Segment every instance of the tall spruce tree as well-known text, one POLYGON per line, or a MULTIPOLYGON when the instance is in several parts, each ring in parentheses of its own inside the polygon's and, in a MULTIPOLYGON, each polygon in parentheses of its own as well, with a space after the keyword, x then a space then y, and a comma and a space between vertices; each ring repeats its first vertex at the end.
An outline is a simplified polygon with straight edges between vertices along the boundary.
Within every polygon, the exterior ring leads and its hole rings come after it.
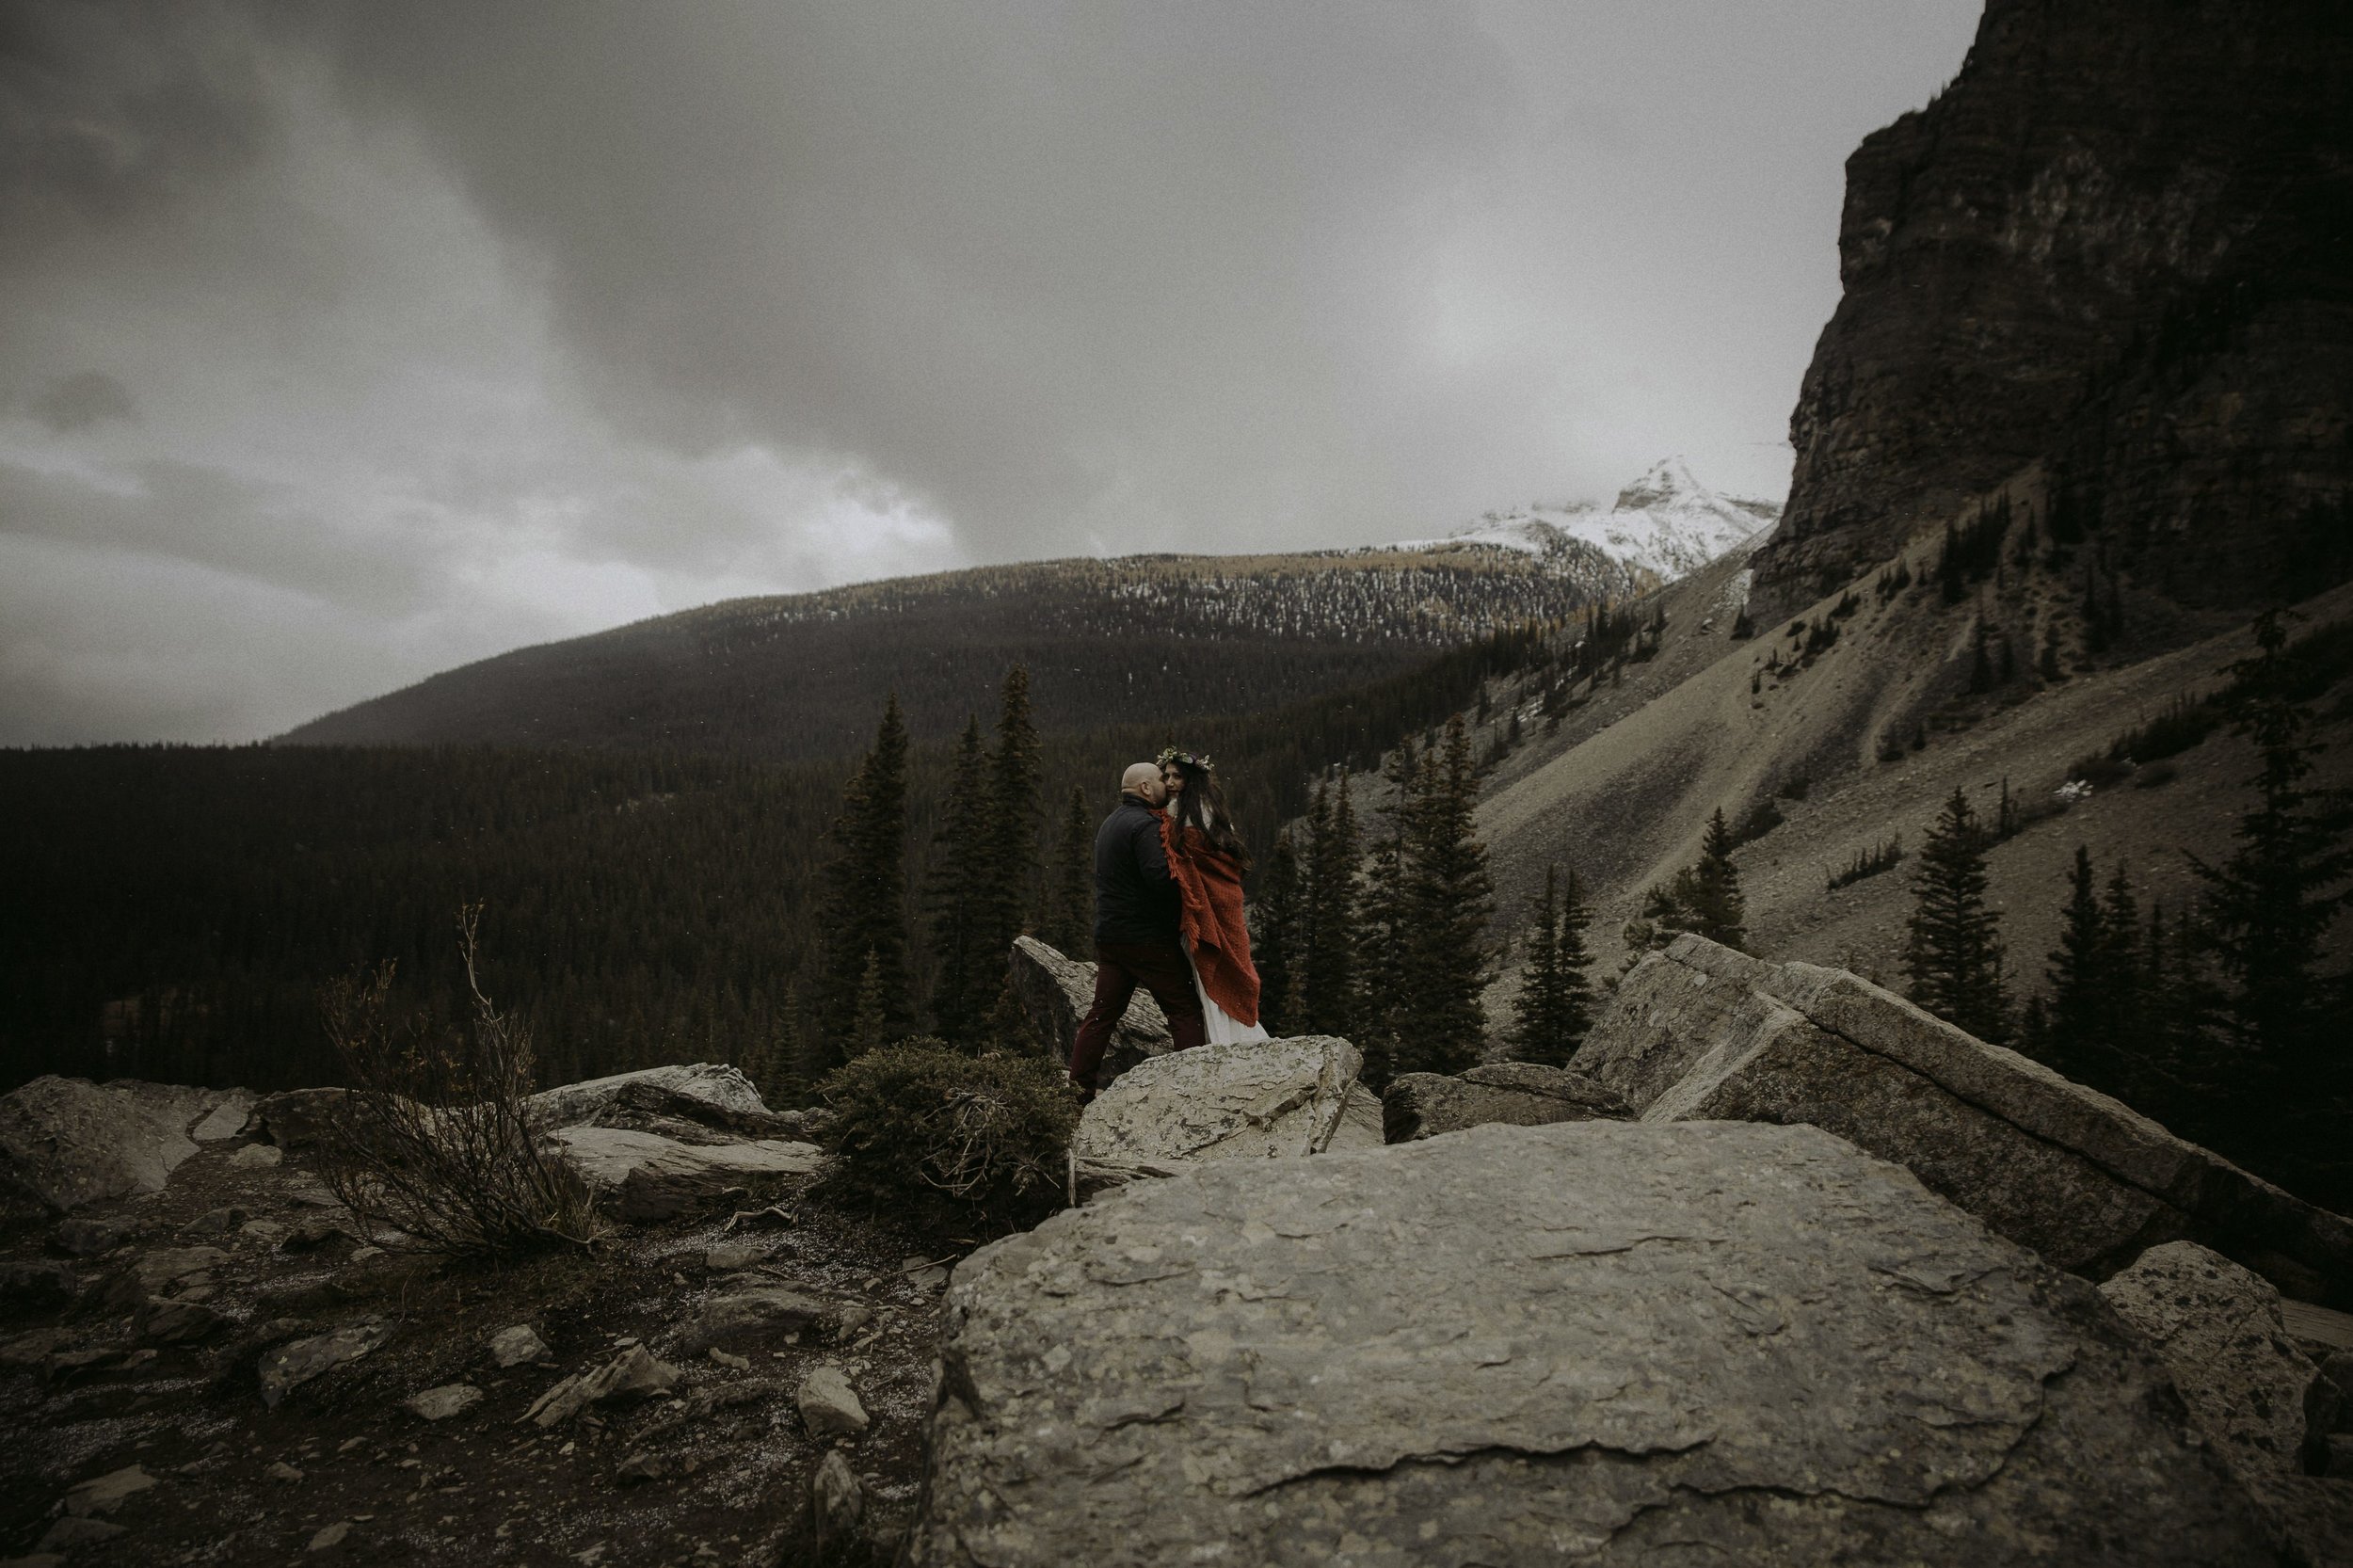
POLYGON ((1476 835, 1477 781, 1466 726, 1458 712, 1447 725, 1443 746, 1421 769, 1419 796, 1411 818, 1403 872, 1405 924, 1400 974, 1404 992, 1397 1049, 1397 1069, 1458 1073, 1477 1063, 1485 1034, 1481 999, 1490 957, 1483 944, 1493 894, 1485 847, 1476 835))
POLYGON ((1921 848, 1914 878, 1915 909, 1909 921, 1905 960, 1912 1000, 1989 1043, 2005 1044, 2009 1034, 2009 1009, 1998 918, 1986 904, 1985 834, 1963 792, 1957 788, 1921 848))
POLYGON ((2061 934, 2045 968, 2052 993, 2029 1042, 2038 1056, 2062 1074, 2089 1082, 2092 1065, 2104 1043, 2100 1037, 2109 984, 2107 967, 2112 949, 2096 886, 2095 869, 2088 845, 2078 844, 2071 874, 2069 901, 2062 917, 2061 934))
POLYGON ((1721 806, 1713 812, 1704 834, 1700 857, 1663 885, 1649 888, 1640 916, 1623 929, 1630 961, 1644 952, 1666 947, 1678 934, 1692 933, 1737 951, 1746 952, 1745 901, 1737 866, 1732 857, 1736 844, 1721 806))
POLYGON ((1328 781, 1320 776, 1300 822, 1297 952, 1294 961, 1294 981, 1301 1032, 1315 1032, 1305 1026, 1310 1009, 1307 976, 1322 939, 1322 905, 1318 897, 1317 875, 1328 857, 1332 827, 1331 792, 1328 781))
POLYGON ((2312 713, 2293 695, 2284 616, 2269 611, 2255 622, 2258 654, 2232 666, 2228 701, 2233 732, 2253 742, 2258 757, 2254 803, 2238 820, 2233 853, 2218 866, 2189 857, 2207 890, 2202 921, 2220 989, 2217 1023, 2236 1060, 2228 1079, 2234 1090, 2218 1111, 2234 1150, 2249 1147, 2271 1126, 2289 1134, 2285 1163, 2313 1169, 2338 1097, 2353 1091, 2341 1009, 2353 990, 2346 976, 2322 973, 2322 938, 2353 898, 2353 794, 2308 783, 2320 744, 2311 738, 2312 713))
POLYGON ((1590 1027, 1591 990, 1586 975, 1582 929, 1589 920, 1576 870, 1569 871, 1564 898, 1559 884, 1559 868, 1548 865, 1543 901, 1529 936, 1521 994, 1517 1000, 1513 1036, 1513 1049, 1520 1060, 1565 1067, 1590 1027))
POLYGON ((2105 886, 2101 903, 2102 973, 2105 982, 2095 1036, 2106 1060, 2104 1068, 2110 1091, 2123 1096, 2133 1091, 2131 1057, 2147 1018, 2143 1002, 2148 978, 2143 966, 2137 898, 2125 861, 2120 856, 2105 886))
POLYGON ((873 744, 844 792, 841 812, 829 833, 836 853, 825 872, 824 954, 819 979, 820 1022, 836 1052, 852 1038, 870 969, 878 993, 876 1028, 903 1032, 912 1024, 913 1008, 908 987, 905 869, 907 739, 895 692, 889 697, 873 744))
POLYGON ((1300 1029, 1306 1033, 1352 1035, 1357 1019, 1357 949, 1360 939, 1356 871, 1361 842, 1347 774, 1343 773, 1327 804, 1324 786, 1320 783, 1308 818, 1308 856, 1304 945, 1300 962, 1300 1029))
POLYGON ((1093 902, 1093 830, 1083 789, 1074 785, 1066 804, 1058 848, 1039 928, 1042 939, 1066 954, 1083 959, 1092 952, 1093 902))
POLYGON ((2167 1126, 2202 1142, 2215 1143, 2214 1111, 2225 1086, 2212 1080, 2211 1020, 2215 1011, 2214 987, 2207 970, 2203 938, 2194 907, 2185 907, 2169 920, 2166 905, 2154 901, 2141 942, 2140 970, 2144 978, 2140 1005, 2144 1022, 2135 1062, 2139 1091, 2133 1104, 2167 1126))
POLYGON ((1411 984, 1406 970, 1415 918, 1409 896, 1407 867, 1423 790, 1423 765, 1414 738, 1408 735, 1392 755, 1383 776, 1391 792, 1388 816, 1368 856, 1361 895, 1356 1043, 1365 1055, 1362 1076, 1370 1087, 1380 1090, 1401 1067, 1399 1061, 1411 1002, 1411 984))
POLYGON ((1253 959, 1261 982, 1260 1020, 1277 1037, 1297 1033, 1297 968, 1302 916, 1300 859, 1289 828, 1279 830, 1259 878, 1256 895, 1248 906, 1253 959))
POLYGON ((1031 707, 1028 670, 1016 664, 1003 680, 996 745, 990 755, 981 818, 968 825, 978 837, 976 880, 971 904, 969 998, 975 1006, 974 1031, 992 1007, 1008 968, 1011 947, 1035 905, 1034 890, 1039 878, 1040 795, 1040 749, 1031 707))
POLYGON ((1678 892, 1695 920, 1692 928, 1699 936, 1738 951, 1746 951, 1745 903, 1737 869, 1732 859, 1734 841, 1724 812, 1720 806, 1713 813, 1704 838, 1701 856, 1678 892))
POLYGON ((988 838, 982 821, 988 815, 988 776, 979 720, 970 716, 954 751, 951 776, 935 841, 927 904, 935 971, 931 1003, 934 1034, 952 1044, 968 1045, 980 1036, 983 1019, 993 1000, 995 969, 982 959, 975 934, 988 838))

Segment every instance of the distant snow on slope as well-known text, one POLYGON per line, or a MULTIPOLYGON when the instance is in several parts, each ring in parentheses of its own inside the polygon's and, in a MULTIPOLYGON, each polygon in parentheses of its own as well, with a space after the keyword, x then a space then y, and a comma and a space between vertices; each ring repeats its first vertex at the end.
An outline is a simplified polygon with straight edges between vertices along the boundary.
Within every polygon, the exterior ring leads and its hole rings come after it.
POLYGON ((1681 456, 1663 458, 1622 490, 1609 510, 1592 503, 1542 504, 1488 513, 1478 521, 1441 539, 1407 541, 1389 548, 1403 550, 1452 546, 1483 546, 1545 557, 1563 553, 1572 539, 1595 547, 1637 573, 1647 573, 1662 583, 1674 581, 1743 543, 1760 542, 1779 516, 1774 504, 1724 496, 1699 482, 1681 456))

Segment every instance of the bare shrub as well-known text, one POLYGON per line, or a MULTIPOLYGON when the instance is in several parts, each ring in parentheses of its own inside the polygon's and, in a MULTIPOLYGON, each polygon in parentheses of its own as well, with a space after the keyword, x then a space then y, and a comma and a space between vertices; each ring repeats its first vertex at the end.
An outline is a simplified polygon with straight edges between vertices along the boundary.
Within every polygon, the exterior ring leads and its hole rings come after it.
POLYGON ((1066 1154, 1079 1112, 1059 1065, 1033 1055, 967 1056, 935 1039, 918 1038, 859 1056, 828 1077, 821 1090, 838 1118, 827 1141, 838 1159, 828 1183, 842 1194, 897 1209, 1007 1227, 1032 1223, 1061 1204, 1066 1176, 1066 1154))
POLYGON ((318 1150, 322 1178, 364 1229, 398 1231, 386 1244, 458 1256, 506 1256, 552 1247, 590 1245, 599 1234, 592 1194, 579 1175, 546 1145, 528 1119, 524 1102, 535 1087, 536 1059, 528 1031, 483 994, 476 974, 479 904, 462 907, 456 923, 472 1016, 461 1024, 437 1028, 419 1016, 395 1016, 391 1003, 394 967, 390 961, 328 984, 320 994, 325 1026, 350 1086, 328 1117, 318 1150))

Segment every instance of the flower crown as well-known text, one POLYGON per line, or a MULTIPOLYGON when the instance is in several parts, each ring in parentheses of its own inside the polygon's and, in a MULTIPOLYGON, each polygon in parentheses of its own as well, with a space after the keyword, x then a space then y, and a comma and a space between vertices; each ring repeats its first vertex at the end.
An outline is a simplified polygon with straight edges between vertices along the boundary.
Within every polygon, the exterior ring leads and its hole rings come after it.
POLYGON ((1173 761, 1206 772, 1214 772, 1214 766, 1209 758, 1171 746, 1163 749, 1157 758, 1158 765, 1164 767, 1173 761))

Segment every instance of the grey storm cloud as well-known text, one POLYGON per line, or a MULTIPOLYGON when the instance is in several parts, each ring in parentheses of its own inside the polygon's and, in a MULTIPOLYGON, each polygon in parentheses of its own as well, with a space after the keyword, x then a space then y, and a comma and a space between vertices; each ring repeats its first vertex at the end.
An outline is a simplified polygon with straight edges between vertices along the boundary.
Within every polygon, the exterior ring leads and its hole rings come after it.
POLYGON ((87 371, 56 378, 30 405, 33 416, 55 434, 65 434, 111 421, 136 421, 137 408, 130 392, 120 381, 103 372, 87 371))
POLYGON ((1785 482, 1785 419, 1814 336, 1833 302, 1840 164, 1861 135, 1923 101, 1958 68, 1976 19, 1972 0, 1451 0, 1442 3, 635 4, 633 0, 87 4, 13 7, 0 33, 0 742, 254 736, 472 657, 734 593, 792 590, 894 571, 1075 552, 1314 545, 1429 534, 1516 501, 1608 493, 1673 450, 1724 489, 1772 494, 1785 482), (225 696, 188 697, 207 666, 225 696))

